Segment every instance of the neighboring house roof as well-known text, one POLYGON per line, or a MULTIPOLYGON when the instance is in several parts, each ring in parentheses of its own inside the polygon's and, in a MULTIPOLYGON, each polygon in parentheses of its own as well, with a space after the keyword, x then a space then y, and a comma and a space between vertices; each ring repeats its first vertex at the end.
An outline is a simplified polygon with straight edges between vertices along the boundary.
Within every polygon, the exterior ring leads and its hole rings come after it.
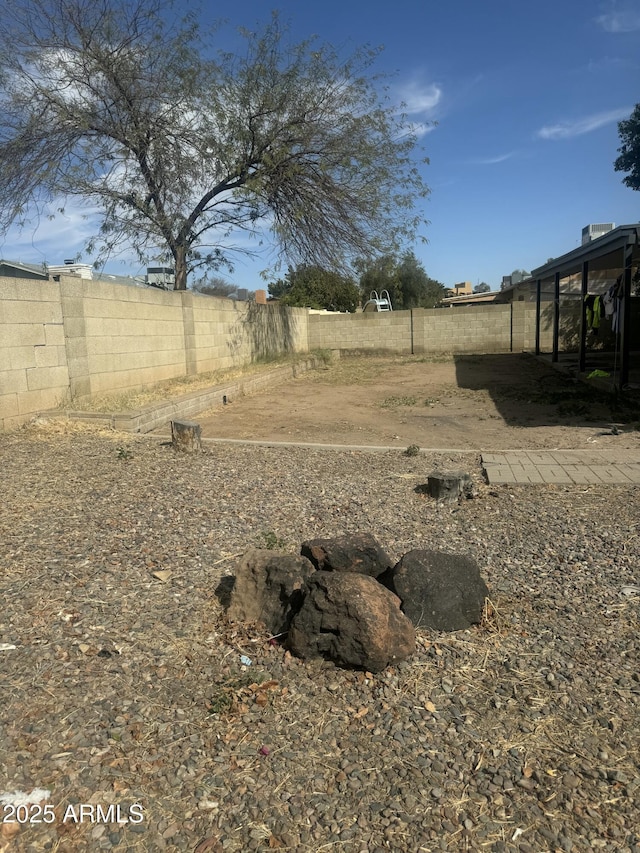
POLYGON ((49 265, 49 271, 52 276, 69 275, 77 276, 89 280, 93 278, 91 265, 82 263, 65 262, 64 264, 56 265, 49 265))
POLYGON ((471 304, 490 303, 500 301, 501 291, 479 293, 463 295, 443 298, 442 303, 443 306, 458 306, 471 304))
MULTIPOLYGON (((527 278, 507 286, 502 289, 499 293, 497 301, 503 303, 509 303, 517 301, 536 301, 537 295, 537 281, 531 278, 527 278)), ((552 283, 544 282, 541 290, 541 294, 545 300, 552 297, 554 291, 552 283)), ((565 285, 565 292, 567 292, 567 286, 565 285)), ((578 293, 580 288, 578 284, 578 293)))
POLYGON ((143 276, 136 277, 128 276, 121 276, 102 272, 95 274, 95 280, 107 283, 114 283, 124 285, 140 287, 155 287, 152 285, 148 285, 143 276))
POLYGON ((518 289, 524 289, 533 286, 534 290, 537 282, 531 278, 526 278, 518 282, 507 285, 497 292, 505 297, 503 301, 511 301, 513 292, 518 289))
POLYGON ((49 277, 44 265, 37 265, 25 264, 4 259, 0 259, 0 276, 20 278, 27 278, 39 280, 48 280, 49 277))

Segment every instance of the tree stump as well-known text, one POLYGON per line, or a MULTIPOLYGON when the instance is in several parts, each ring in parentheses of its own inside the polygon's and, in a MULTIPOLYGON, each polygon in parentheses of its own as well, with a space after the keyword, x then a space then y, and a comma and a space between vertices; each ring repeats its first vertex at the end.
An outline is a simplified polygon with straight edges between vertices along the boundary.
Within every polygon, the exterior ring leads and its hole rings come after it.
POLYGON ((201 435, 201 428, 198 423, 190 421, 171 421, 171 425, 172 445, 174 450, 191 454, 200 452, 202 450, 201 435))
POLYGON ((464 472, 459 471, 455 472, 433 472, 428 478, 425 491, 432 497, 439 501, 448 502, 455 502, 463 495, 470 498, 473 494, 473 485, 470 475, 464 472))

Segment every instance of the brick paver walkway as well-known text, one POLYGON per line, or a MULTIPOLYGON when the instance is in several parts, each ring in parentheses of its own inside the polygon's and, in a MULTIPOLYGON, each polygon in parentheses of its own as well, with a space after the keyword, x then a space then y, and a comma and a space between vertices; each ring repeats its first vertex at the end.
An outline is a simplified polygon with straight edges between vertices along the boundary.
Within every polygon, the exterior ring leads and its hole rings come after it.
POLYGON ((482 462, 489 484, 528 484, 535 483, 576 484, 640 484, 640 451, 612 450, 577 451, 567 450, 535 451, 524 450, 482 453, 482 462))

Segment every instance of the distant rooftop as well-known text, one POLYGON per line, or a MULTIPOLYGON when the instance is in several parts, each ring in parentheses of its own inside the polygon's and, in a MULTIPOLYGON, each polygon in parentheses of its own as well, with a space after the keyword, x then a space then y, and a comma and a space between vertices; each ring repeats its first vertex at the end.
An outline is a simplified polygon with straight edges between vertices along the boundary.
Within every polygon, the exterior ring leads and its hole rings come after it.
POLYGON ((0 259, 0 276, 23 278, 28 278, 40 280, 47 280, 48 276, 46 268, 44 264, 38 265, 26 264, 5 259, 0 259))

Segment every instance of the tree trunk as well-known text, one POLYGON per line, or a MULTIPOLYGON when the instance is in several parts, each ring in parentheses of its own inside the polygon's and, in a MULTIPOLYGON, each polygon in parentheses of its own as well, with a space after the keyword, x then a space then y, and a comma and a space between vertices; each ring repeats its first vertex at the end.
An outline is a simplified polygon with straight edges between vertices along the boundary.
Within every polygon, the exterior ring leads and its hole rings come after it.
POLYGON ((425 490, 434 498, 439 501, 448 502, 456 502, 461 496, 469 497, 473 497, 473 484, 470 475, 461 471, 445 473, 439 472, 434 472, 428 476, 428 481, 426 488, 422 487, 420 491, 425 490))
POLYGON ((175 269, 175 279, 174 290, 183 291, 187 289, 187 263, 186 259, 187 251, 187 246, 178 246, 175 251, 174 255, 175 269))
POLYGON ((174 450, 191 454, 200 452, 202 450, 201 435, 201 428, 198 423, 189 421, 171 421, 171 425, 172 443, 174 450))

